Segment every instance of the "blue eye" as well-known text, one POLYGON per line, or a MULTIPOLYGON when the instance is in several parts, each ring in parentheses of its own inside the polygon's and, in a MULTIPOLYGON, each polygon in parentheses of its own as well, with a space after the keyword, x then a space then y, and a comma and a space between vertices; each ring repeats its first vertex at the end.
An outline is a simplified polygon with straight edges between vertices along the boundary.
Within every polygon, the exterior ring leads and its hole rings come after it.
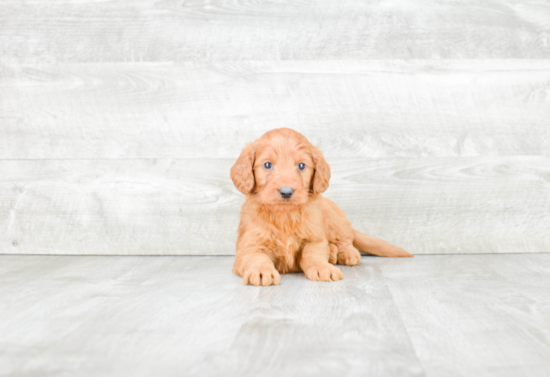
POLYGON ((264 163, 264 168, 269 170, 270 169, 272 168, 272 164, 271 162, 268 162, 264 163))
POLYGON ((300 163, 298 166, 299 171, 300 170, 304 170, 306 166, 304 163, 300 163))

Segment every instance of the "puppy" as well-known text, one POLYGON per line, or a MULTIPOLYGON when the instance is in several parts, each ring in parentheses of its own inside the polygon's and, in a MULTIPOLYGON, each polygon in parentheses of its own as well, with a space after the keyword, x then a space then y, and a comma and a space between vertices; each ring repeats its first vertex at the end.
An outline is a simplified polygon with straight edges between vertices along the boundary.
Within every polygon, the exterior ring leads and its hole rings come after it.
POLYGON ((333 202, 321 195, 329 187, 330 169, 321 152, 301 134, 287 127, 270 131, 257 140, 245 146, 231 170, 230 175, 235 187, 247 197, 242 207, 233 272, 241 276, 245 284, 260 286, 279 285, 281 273, 303 271, 308 279, 318 281, 337 281, 344 278, 342 272, 335 264, 346 265, 357 265, 361 257, 359 250, 378 256, 395 257, 413 257, 401 248, 379 239, 368 236, 354 229, 342 210, 333 202))

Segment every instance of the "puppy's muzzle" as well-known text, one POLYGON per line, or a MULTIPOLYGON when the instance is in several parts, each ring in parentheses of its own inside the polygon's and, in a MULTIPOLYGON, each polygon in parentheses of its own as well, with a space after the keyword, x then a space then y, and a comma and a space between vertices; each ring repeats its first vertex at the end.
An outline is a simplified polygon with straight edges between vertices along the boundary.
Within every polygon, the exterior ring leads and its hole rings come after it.
POLYGON ((279 192, 282 198, 287 199, 291 198, 294 192, 294 191, 291 187, 285 186, 281 188, 280 187, 279 192))

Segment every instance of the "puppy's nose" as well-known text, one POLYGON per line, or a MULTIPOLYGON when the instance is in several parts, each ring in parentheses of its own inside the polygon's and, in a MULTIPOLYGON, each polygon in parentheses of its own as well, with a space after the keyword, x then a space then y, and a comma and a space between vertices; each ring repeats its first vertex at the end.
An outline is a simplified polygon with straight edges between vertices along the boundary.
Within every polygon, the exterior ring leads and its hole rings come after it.
POLYGON ((285 186, 279 189, 280 196, 281 195, 284 199, 289 199, 293 195, 294 191, 291 187, 285 186))

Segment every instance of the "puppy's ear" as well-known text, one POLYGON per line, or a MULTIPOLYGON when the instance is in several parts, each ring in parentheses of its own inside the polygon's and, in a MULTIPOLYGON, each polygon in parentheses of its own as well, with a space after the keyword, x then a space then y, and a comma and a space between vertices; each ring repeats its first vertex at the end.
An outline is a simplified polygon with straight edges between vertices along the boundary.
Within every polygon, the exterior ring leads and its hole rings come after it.
POLYGON ((315 167, 314 174, 312 182, 312 190, 315 194, 324 192, 328 188, 331 175, 330 167, 324 158, 320 150, 316 147, 312 147, 312 157, 315 167))
POLYGON ((248 144, 242 151, 241 154, 231 169, 230 176, 236 188, 244 194, 247 195, 251 193, 255 185, 255 181, 253 171, 253 166, 255 159, 255 152, 252 144, 248 144))

